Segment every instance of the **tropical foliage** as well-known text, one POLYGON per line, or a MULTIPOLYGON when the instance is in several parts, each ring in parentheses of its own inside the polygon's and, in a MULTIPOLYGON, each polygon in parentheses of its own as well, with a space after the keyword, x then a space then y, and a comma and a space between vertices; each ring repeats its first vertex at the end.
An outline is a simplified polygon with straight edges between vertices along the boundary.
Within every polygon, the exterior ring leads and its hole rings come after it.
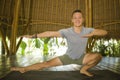
POLYGON ((112 39, 108 40, 102 39, 100 39, 96 41, 94 46, 92 50, 94 52, 98 52, 102 54, 104 56, 111 56, 120 57, 120 40, 112 39))
MULTIPOLYGON (((60 54, 64 54, 67 48, 67 44, 65 39, 59 38, 38 38, 36 39, 23 39, 23 40, 20 45, 19 50, 18 48, 17 54, 24 55, 33 53, 35 54, 37 53, 34 53, 36 49, 42 56, 53 56, 57 54, 55 53, 60 54)), ((111 56, 120 57, 120 40, 112 39, 108 40, 104 39, 98 39, 95 43, 93 49, 92 47, 92 52, 98 52, 102 54, 104 56, 111 56)), ((1 46, 0 46, 0 51, 2 51, 1 48, 2 50, 1 46)), ((9 41, 7 39, 7 41, 9 45, 9 41)), ((0 45, 1 45, 2 45, 1 42, 0 40, 0 45)))
MULTIPOLYGON (((40 51, 38 52, 43 55, 42 56, 46 57, 47 56, 53 56, 57 53, 56 52, 57 49, 62 47, 62 46, 66 47, 66 44, 65 39, 59 38, 38 38, 36 39, 23 39, 23 41, 21 43, 17 53, 19 54, 26 55, 24 54, 29 54, 35 52, 36 49, 40 51)), ((64 50, 63 54, 65 52, 64 50)), ((60 52, 62 52, 61 50, 60 52)))

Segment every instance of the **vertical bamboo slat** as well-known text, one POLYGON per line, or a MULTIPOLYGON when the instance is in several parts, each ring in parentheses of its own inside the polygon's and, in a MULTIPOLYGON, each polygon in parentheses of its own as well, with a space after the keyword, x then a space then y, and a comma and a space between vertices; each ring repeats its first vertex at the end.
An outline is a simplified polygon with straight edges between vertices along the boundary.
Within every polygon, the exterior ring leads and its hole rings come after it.
POLYGON ((1 7, 3 7, 1 11, 3 16, 4 13, 5 7, 6 0, 3 0, 3 6, 1 7))
POLYGON ((88 0, 85 0, 85 14, 86 12, 85 17, 85 24, 86 22, 85 26, 88 26, 89 25, 89 21, 88 17, 89 19, 88 12, 89 14, 88 7, 88 0))
POLYGON ((92 13, 93 15, 92 11, 93 13, 92 8, 92 0, 88 0, 90 1, 88 2, 89 4, 89 8, 88 6, 89 12, 89 25, 87 26, 92 27, 93 25, 92 26, 93 21, 92 23, 93 19, 92 13))
POLYGON ((85 16, 86 24, 87 27, 92 27, 92 0, 85 0, 85 4, 86 12, 85 10, 86 16, 85 14, 86 18, 85 16))
POLYGON ((10 43, 10 54, 15 54, 16 50, 16 38, 17 34, 18 22, 19 11, 21 0, 16 0, 14 12, 14 17, 12 25, 12 31, 10 43))

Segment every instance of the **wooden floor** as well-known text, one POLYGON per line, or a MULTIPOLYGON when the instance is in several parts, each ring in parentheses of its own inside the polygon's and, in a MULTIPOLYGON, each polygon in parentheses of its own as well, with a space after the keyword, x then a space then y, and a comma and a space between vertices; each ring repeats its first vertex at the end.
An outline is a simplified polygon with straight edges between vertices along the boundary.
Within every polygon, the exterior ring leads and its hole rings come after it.
MULTIPOLYGON (((11 71, 9 70, 11 66, 19 66, 21 67, 30 65, 38 62, 42 62, 43 60, 38 57, 39 58, 34 57, 30 55, 28 56, 24 56, 15 58, 17 57, 13 56, 11 58, 9 57, 4 56, 0 56, 1 57, 0 60, 0 77, 2 77, 9 73, 11 71)), ((91 69, 97 69, 102 70, 106 69, 112 71, 116 73, 119 73, 120 75, 120 57, 103 57, 102 61, 96 66, 93 68, 91 69)), ((68 65, 60 66, 44 69, 44 70, 49 71, 71 71, 78 70, 80 69, 80 65, 72 64, 68 65)))

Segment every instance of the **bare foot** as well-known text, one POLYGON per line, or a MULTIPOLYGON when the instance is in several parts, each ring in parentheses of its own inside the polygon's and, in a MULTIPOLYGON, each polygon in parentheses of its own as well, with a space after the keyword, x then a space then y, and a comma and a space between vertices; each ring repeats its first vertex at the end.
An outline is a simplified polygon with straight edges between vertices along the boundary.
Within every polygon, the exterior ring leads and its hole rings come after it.
POLYGON ((18 67, 13 67, 12 66, 11 71, 18 71, 22 73, 26 72, 25 69, 26 68, 18 67))
POLYGON ((80 73, 90 77, 91 77, 95 76, 91 73, 85 70, 80 70, 80 73))

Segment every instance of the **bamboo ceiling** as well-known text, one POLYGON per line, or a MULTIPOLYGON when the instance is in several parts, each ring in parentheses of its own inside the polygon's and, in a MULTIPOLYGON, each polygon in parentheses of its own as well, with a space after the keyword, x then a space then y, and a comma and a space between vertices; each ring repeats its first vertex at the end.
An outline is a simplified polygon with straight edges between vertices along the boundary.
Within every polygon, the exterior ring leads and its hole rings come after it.
MULTIPOLYGON (((62 28, 66 28, 72 26, 71 21, 71 14, 73 10, 77 9, 81 9, 85 15, 86 19, 86 24, 87 26, 89 22, 92 25, 86 27, 89 27, 102 28, 109 31, 109 36, 108 34, 107 38, 120 38, 119 33, 120 35, 120 9, 120 0, 21 0, 20 5, 19 13, 18 18, 18 30, 17 35, 30 34, 32 34, 49 30, 58 30, 62 28), (89 1, 91 1, 91 5, 90 5, 92 9, 90 11, 89 8, 89 1), (89 17, 92 19, 87 19, 87 17, 89 17), (91 14, 90 15, 90 16, 87 15, 91 14), (28 26, 27 28, 25 27, 28 26), (26 29, 28 30, 25 30, 26 29)), ((16 0, 0 0, 0 9, 1 7, 0 16, 0 21, 2 24, 1 26, 6 33, 7 36, 10 36, 12 23, 13 23, 14 16, 14 12, 16 0)))

